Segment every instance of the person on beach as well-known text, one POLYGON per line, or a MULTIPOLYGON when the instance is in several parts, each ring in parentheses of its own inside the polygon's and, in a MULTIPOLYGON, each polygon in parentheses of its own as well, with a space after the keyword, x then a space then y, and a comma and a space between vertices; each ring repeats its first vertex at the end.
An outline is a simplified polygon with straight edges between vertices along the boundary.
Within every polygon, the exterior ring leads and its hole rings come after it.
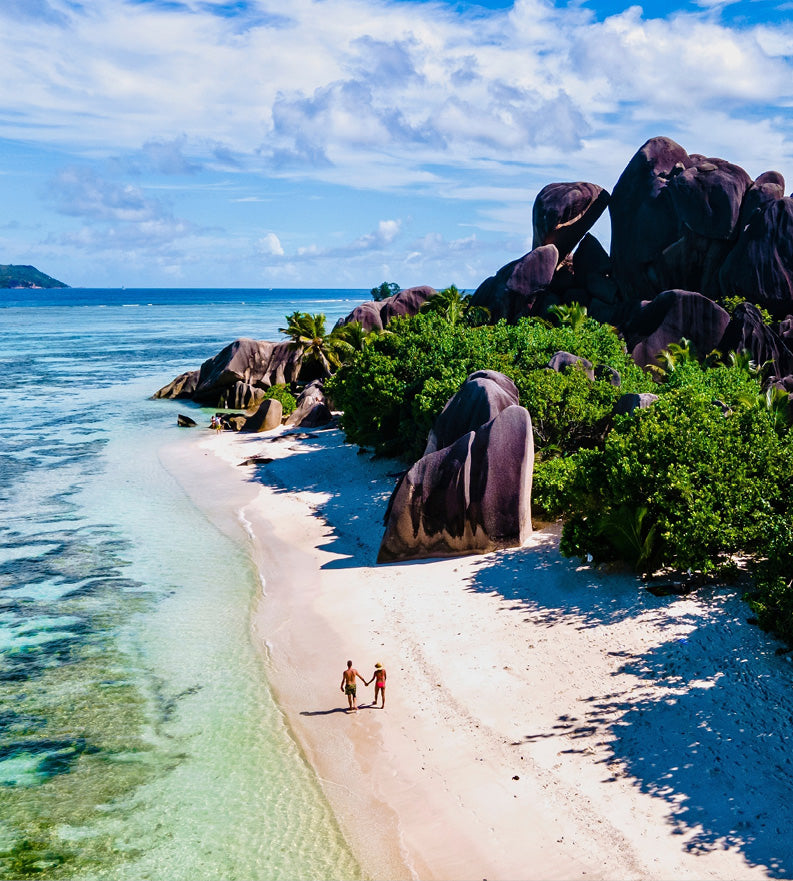
POLYGON ((347 669, 342 673, 341 687, 341 691, 347 695, 349 708, 347 709, 357 712, 357 692, 356 677, 360 679, 365 685, 368 685, 365 680, 352 665, 352 660, 347 660, 347 669))
POLYGON ((365 683, 368 686, 373 680, 375 683, 374 700, 372 706, 377 707, 378 693, 382 700, 381 709, 385 707, 385 688, 387 675, 385 669, 381 663, 377 662, 371 679, 365 683))

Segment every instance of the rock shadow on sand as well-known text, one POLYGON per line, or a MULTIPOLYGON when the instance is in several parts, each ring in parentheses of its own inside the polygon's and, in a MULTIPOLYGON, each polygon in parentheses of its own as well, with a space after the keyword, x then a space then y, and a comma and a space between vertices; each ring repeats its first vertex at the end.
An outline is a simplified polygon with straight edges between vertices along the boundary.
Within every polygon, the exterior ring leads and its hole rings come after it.
POLYGON ((279 493, 308 495, 307 500, 315 512, 333 527, 328 539, 320 548, 338 557, 323 564, 322 569, 362 568, 375 565, 382 529, 380 529, 390 496, 399 476, 395 471, 403 466, 397 460, 373 458, 371 454, 356 455, 355 448, 345 443, 341 430, 320 430, 289 432, 263 440, 256 436, 256 452, 268 457, 266 450, 284 446, 292 455, 263 464, 251 466, 251 479, 279 493), (351 474, 350 482, 345 482, 343 475, 351 474))

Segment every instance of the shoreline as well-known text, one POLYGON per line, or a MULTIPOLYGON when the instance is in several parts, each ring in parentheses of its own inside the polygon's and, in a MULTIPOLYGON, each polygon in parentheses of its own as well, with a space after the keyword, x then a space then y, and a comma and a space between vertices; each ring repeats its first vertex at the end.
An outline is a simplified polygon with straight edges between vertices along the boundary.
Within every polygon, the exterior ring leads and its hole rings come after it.
POLYGON ((642 590, 633 576, 597 572, 560 557, 554 527, 535 533, 525 547, 487 555, 376 566, 382 512, 395 480, 388 474, 397 464, 360 456, 334 431, 207 436, 196 446, 227 473, 228 499, 248 537, 265 588, 252 609, 252 635, 262 652, 268 679, 290 729, 318 777, 350 847, 371 878, 765 878, 793 872, 793 847, 766 827, 792 819, 783 779, 778 796, 767 780, 776 759, 786 768, 785 738, 793 735, 793 669, 773 652, 777 643, 744 622, 747 610, 728 589, 709 597, 657 598, 642 590), (348 656, 368 680, 376 660, 389 671, 386 710, 369 709, 374 690, 359 685, 359 713, 348 715, 338 682, 348 656), (266 465, 237 467, 254 453, 274 460, 266 465), (781 709, 769 733, 767 701, 781 709), (741 793, 748 809, 741 813, 734 793, 741 793))

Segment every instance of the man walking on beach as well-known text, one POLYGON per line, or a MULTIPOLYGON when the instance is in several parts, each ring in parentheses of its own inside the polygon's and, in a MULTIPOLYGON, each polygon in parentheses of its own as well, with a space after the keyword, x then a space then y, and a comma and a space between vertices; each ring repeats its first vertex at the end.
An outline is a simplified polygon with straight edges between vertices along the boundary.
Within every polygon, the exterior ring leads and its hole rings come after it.
POLYGON ((347 660, 347 668, 343 673, 341 683, 341 691, 347 695, 349 705, 348 709, 357 712, 357 692, 356 677, 366 684, 365 680, 352 665, 352 660, 347 660))

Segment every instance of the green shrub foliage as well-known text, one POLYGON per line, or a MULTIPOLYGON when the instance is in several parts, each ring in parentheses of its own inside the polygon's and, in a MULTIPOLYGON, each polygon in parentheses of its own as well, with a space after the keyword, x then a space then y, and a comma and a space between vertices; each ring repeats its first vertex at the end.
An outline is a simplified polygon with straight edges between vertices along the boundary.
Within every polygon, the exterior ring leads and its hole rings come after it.
POLYGON ((642 372, 627 354, 615 330, 588 317, 583 309, 560 308, 546 321, 529 317, 516 323, 475 326, 458 315, 459 298, 450 296, 442 309, 429 307, 417 316, 390 322, 388 332, 368 340, 326 384, 338 407, 344 411, 343 424, 348 440, 381 453, 414 461, 422 455, 433 420, 471 371, 493 369, 512 377, 533 421, 535 449, 532 507, 538 517, 564 519, 561 552, 601 562, 624 561, 645 573, 664 570, 725 573, 739 556, 757 562, 757 583, 749 598, 761 624, 793 643, 793 536, 791 490, 793 483, 793 443, 790 400, 782 391, 762 386, 762 372, 745 353, 712 353, 701 361, 685 339, 661 355, 656 369, 642 372), (623 380, 618 388, 605 379, 590 380, 579 367, 556 373, 546 366, 556 351, 565 351, 617 370, 623 380), (614 416, 614 404, 623 393, 651 391, 659 397, 652 405, 625 416, 614 416), (455 307, 455 321, 449 320, 447 305, 455 307))
POLYGON ((283 415, 287 416, 293 412, 296 407, 296 398, 285 384, 277 384, 267 389, 264 395, 264 399, 275 399, 281 402, 283 410, 283 415))
POLYGON ((620 391, 604 381, 590 382, 579 369, 558 374, 545 368, 553 353, 563 350, 618 369, 635 388, 651 388, 653 382, 633 364, 613 329, 589 319, 580 328, 552 327, 538 319, 522 319, 516 326, 451 324, 442 313, 429 310, 411 318, 392 320, 387 333, 373 340, 330 380, 328 386, 338 407, 344 412, 343 424, 348 440, 382 454, 400 456, 411 462, 421 456, 434 419, 470 373, 484 368, 503 372, 516 382, 522 402, 537 422, 535 439, 538 450, 557 445, 562 452, 593 441, 602 430, 602 422, 620 391))
POLYGON ((625 559, 644 572, 662 567, 709 572, 735 554, 757 553, 763 547, 768 523, 787 507, 790 481, 793 476, 793 450, 786 436, 781 438, 769 413, 757 404, 727 409, 697 388, 672 389, 650 407, 617 419, 602 448, 574 455, 575 467, 563 504, 569 516, 563 529, 562 548, 567 555, 590 555, 596 560, 625 559))

